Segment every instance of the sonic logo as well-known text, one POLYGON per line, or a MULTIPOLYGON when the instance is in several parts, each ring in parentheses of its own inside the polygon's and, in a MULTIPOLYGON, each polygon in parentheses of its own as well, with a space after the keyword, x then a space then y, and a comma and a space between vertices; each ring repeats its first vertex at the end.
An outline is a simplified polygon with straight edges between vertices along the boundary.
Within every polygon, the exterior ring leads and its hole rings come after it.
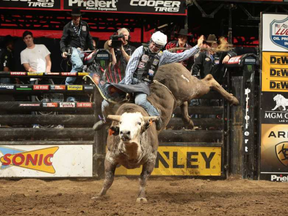
POLYGON ((276 153, 277 157, 282 164, 286 166, 288 166, 288 143, 286 142, 282 142, 280 143, 275 146, 276 150, 276 153))
POLYGON ((19 152, 14 154, 8 153, 1 155, 0 160, 2 164, 1 168, 3 169, 5 165, 6 166, 16 166, 28 169, 36 170, 39 171, 54 174, 55 170, 52 163, 52 159, 55 153, 59 148, 60 147, 50 147, 52 148, 39 149, 39 150, 24 152, 19 152))
POLYGON ((285 49, 288 49, 288 17, 282 20, 273 20, 270 24, 270 38, 273 43, 285 49))

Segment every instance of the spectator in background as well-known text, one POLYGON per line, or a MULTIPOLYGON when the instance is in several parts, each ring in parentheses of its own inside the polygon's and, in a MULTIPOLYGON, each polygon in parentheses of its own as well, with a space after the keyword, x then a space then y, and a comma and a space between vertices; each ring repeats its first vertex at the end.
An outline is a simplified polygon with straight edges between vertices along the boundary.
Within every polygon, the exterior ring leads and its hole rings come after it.
MULTIPOLYGON (((0 49, 0 71, 9 72, 13 70, 14 68, 14 58, 13 54, 14 44, 14 40, 12 36, 9 35, 4 38, 4 48, 0 49)), ((8 84, 11 83, 11 79, 9 78, 0 78, 0 83, 4 84, 8 84)))
MULTIPOLYGON (((32 32, 28 31, 25 31, 22 37, 27 47, 20 53, 21 63, 24 67, 27 72, 51 72, 51 67, 52 65, 50 56, 50 52, 45 45, 41 44, 34 44, 34 40, 32 32)), ((31 78, 29 83, 33 84, 35 83, 37 79, 35 78, 31 78)))
POLYGON ((122 43, 119 43, 115 45, 112 43, 112 39, 109 40, 105 42, 104 47, 105 49, 109 50, 112 56, 112 61, 109 66, 106 72, 106 78, 108 82, 117 83, 121 81, 125 76, 125 73, 126 67, 130 57, 135 50, 136 48, 133 46, 129 44, 130 38, 130 33, 128 29, 126 28, 122 28, 117 31, 117 36, 123 36, 117 39, 117 40, 122 43))
POLYGON ((216 81, 218 81, 221 85, 223 82, 223 77, 225 68, 222 62, 223 62, 224 58, 227 62, 231 56, 236 56, 236 54, 233 50, 229 50, 227 46, 227 44, 223 44, 224 40, 221 40, 222 43, 218 46, 217 38, 214 34, 210 34, 207 39, 207 40, 203 42, 206 43, 206 49, 205 49, 201 52, 195 55, 194 63, 192 69, 192 75, 198 77, 202 79, 208 74, 212 74, 216 81))
MULTIPOLYGON (((172 52, 180 53, 186 50, 191 48, 191 45, 188 44, 188 39, 192 39, 192 35, 188 33, 187 29, 180 29, 179 33, 176 34, 177 38, 177 40, 171 41, 166 45, 165 49, 172 52), (173 49, 174 47, 175 49, 175 50, 173 49), (181 49, 182 48, 184 49, 181 49)), ((181 62, 186 68, 190 71, 194 61, 194 57, 193 56, 181 62)))
MULTIPOLYGON (((25 31, 22 36, 25 43, 27 47, 20 53, 21 63, 24 67, 27 72, 51 72, 51 67, 52 65, 50 56, 50 52, 46 47, 45 45, 41 44, 34 44, 34 40, 32 32, 28 31, 25 31)), ((30 84, 37 84, 39 80, 40 79, 34 78, 30 78, 30 84)), ((35 95, 31 95, 31 101, 33 102, 37 101, 35 95)), ((33 128, 37 128, 41 127, 37 124, 33 124, 33 128)), ((32 114, 36 114, 33 111, 32 114)))
MULTIPOLYGON (((121 36, 119 38, 115 36, 115 42, 117 38, 117 40, 116 44, 113 43, 111 39, 105 42, 104 47, 105 49, 109 50, 112 56, 112 61, 109 65, 105 72, 106 76, 106 81, 112 83, 117 83, 121 81, 125 76, 125 72, 127 64, 130 58, 130 57, 135 50, 136 48, 133 46, 129 44, 130 37, 130 33, 128 29, 126 28, 122 28, 117 31, 117 36, 121 36)), ((109 101, 103 100, 101 105, 101 109, 103 117, 104 118, 100 120, 92 127, 96 130, 100 129, 105 125, 105 121, 103 119, 108 116, 112 111, 114 104, 107 102, 109 101)))
MULTIPOLYGON (((93 42, 92 38, 90 34, 89 25, 85 21, 81 20, 81 12, 79 8, 73 8, 71 13, 72 19, 70 22, 65 25, 63 30, 63 34, 60 41, 60 48, 62 52, 62 57, 67 58, 69 50, 71 49, 71 59, 72 67, 71 72, 81 72, 83 69, 83 59, 84 55, 82 51, 87 49, 94 50, 93 42)), ((74 84, 76 77, 67 77, 64 84, 69 85, 74 84)))

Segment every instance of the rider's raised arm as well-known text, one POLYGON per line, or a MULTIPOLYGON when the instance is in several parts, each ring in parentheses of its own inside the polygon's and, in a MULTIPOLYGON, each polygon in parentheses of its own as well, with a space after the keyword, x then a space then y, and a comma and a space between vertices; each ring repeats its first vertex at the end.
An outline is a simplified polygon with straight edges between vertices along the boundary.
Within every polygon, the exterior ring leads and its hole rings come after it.
POLYGON ((160 59, 159 65, 169 64, 170 63, 179 62, 189 58, 199 52, 199 49, 198 44, 190 49, 183 51, 185 52, 179 53, 173 53, 166 50, 163 51, 163 54, 160 59))

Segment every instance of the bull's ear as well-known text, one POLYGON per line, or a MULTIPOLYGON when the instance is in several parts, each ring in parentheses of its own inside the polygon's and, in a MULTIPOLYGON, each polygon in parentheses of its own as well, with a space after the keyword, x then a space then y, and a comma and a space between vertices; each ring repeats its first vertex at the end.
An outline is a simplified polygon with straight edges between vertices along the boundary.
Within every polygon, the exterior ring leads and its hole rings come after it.
POLYGON ((111 126, 109 129, 109 135, 114 135, 115 136, 119 135, 119 126, 111 126))
POLYGON ((145 123, 142 128, 142 132, 143 132, 149 128, 151 124, 152 126, 153 122, 154 121, 150 120, 146 122, 145 123))

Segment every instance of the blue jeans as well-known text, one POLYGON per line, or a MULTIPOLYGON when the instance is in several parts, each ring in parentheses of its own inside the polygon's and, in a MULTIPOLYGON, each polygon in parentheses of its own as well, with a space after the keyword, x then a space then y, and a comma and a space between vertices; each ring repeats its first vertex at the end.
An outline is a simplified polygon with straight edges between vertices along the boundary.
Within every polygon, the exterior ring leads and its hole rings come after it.
POLYGON ((108 115, 112 113, 112 111, 111 111, 114 106, 114 104, 107 102, 109 101, 103 100, 101 104, 101 108, 102 114, 104 118, 105 119, 106 119, 108 115))
POLYGON ((160 115, 157 109, 148 101, 147 100, 147 95, 143 93, 136 93, 135 100, 135 104, 136 104, 142 107, 147 111, 150 116, 158 116, 160 115))
MULTIPOLYGON (((82 58, 83 60, 84 55, 81 51, 76 48, 72 47, 72 53, 71 58, 72 68, 70 72, 81 72, 83 68, 83 63, 82 58)), ((67 77, 65 81, 66 86, 67 85, 71 85, 75 82, 76 78, 77 77, 67 77)))

